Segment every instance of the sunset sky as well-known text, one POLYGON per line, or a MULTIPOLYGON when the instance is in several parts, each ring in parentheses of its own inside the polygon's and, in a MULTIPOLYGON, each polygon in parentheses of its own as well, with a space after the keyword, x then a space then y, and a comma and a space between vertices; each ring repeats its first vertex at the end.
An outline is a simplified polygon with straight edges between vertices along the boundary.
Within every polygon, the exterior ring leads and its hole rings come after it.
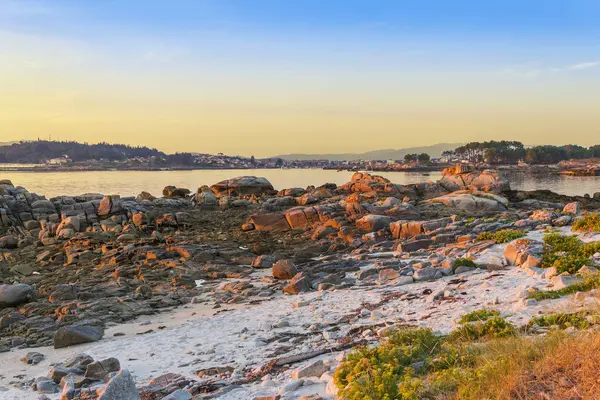
POLYGON ((527 144, 600 144, 600 0, 436 0, 126 0, 0 0, 0 141, 45 138, 94 142, 104 141, 146 145, 169 152, 186 151, 264 156, 288 153, 342 153, 476 140, 520 140, 527 144))

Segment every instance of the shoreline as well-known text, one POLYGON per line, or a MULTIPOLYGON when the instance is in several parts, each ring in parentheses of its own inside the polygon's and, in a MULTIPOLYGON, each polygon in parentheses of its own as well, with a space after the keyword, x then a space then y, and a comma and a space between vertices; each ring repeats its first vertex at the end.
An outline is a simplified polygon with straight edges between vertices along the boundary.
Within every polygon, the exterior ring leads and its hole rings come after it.
MULTIPOLYGON (((93 195, 61 196, 48 200, 4 181, 0 186, 0 256, 0 331, 0 363, 0 386, 10 386, 15 399, 39 396, 32 388, 35 379, 49 372, 44 385, 53 391, 45 394, 54 400, 60 396, 59 384, 65 376, 53 374, 50 363, 60 366, 70 357, 83 352, 97 360, 116 358, 132 375, 132 385, 145 397, 159 389, 161 399, 179 388, 191 396, 243 400, 279 394, 294 398, 316 394, 326 399, 336 398, 332 376, 344 353, 361 344, 379 344, 383 331, 403 326, 429 327, 444 334, 450 331, 465 312, 491 306, 515 324, 523 325, 535 315, 571 307, 567 298, 534 303, 526 300, 528 290, 546 290, 554 284, 541 268, 510 259, 510 245, 479 238, 479 233, 512 230, 539 244, 548 228, 568 235, 573 220, 585 210, 600 210, 600 198, 564 196, 545 191, 528 192, 512 191, 498 173, 473 171, 447 175, 438 181, 399 186, 380 176, 356 172, 346 184, 276 190, 265 178, 240 177, 200 187, 195 193, 170 185, 159 199, 143 191, 136 197, 93 195), (41 363, 29 366, 18 360, 32 350, 44 354, 41 363), (298 380, 296 370, 319 360, 326 365, 298 380), (456 259, 471 258, 473 265, 456 267, 456 259), (77 332, 83 326, 89 334, 80 339, 77 332), (157 381, 159 388, 147 385, 157 381)), ((83 391, 110 385, 109 375, 85 380, 76 369, 70 379, 82 383, 83 391)), ((599 234, 585 236, 585 240, 600 240, 599 234)))

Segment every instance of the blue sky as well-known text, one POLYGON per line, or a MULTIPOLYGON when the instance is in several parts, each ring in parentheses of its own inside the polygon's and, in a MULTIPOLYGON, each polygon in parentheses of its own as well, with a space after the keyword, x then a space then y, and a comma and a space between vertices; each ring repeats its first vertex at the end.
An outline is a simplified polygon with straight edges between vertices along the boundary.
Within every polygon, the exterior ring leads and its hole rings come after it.
POLYGON ((154 1, 78 0, 0 0, 0 79, 5 95, 0 94, 0 135, 11 139, 31 138, 52 130, 65 138, 89 140, 89 135, 138 143, 143 142, 172 150, 188 148, 191 137, 210 151, 270 153, 301 150, 310 151, 312 146, 340 152, 382 147, 379 143, 366 143, 359 138, 375 133, 388 142, 402 138, 402 143, 386 143, 390 147, 436 143, 450 135, 461 141, 477 139, 508 139, 525 135, 524 141, 561 143, 567 130, 571 139, 590 145, 599 126, 595 111, 600 103, 600 2, 587 0, 505 1, 437 1, 195 0, 154 1), (320 140, 320 144, 276 142, 278 131, 320 140), (160 134, 175 127, 167 141, 160 134), (351 134, 358 138, 339 146, 351 134), (249 135, 263 140, 247 141, 249 135))

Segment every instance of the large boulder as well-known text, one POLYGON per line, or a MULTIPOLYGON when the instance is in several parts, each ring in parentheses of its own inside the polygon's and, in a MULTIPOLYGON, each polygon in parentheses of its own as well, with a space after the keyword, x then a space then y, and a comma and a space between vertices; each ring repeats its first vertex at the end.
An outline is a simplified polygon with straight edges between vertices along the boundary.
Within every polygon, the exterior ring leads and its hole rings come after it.
POLYGON ((141 398, 139 392, 136 387, 135 382, 128 370, 122 369, 113 377, 109 380, 104 389, 98 391, 98 400, 140 400, 141 398))
POLYGON ((14 307, 27 302, 31 300, 34 296, 35 292, 32 286, 24 284, 16 284, 8 285, 4 284, 0 286, 0 309, 10 307, 14 307))
POLYGON ((103 329, 95 326, 82 326, 73 325, 69 326, 64 326, 59 328, 54 335, 53 340, 54 348, 56 349, 78 344, 94 342, 102 339, 104 334, 103 329))
POLYGON ((538 267, 541 262, 541 258, 543 251, 543 244, 537 241, 525 238, 523 238, 510 242, 507 246, 505 250, 504 256, 508 265, 527 266, 531 266, 538 267))
POLYGON ((390 226, 391 218, 387 216, 370 214, 361 218, 356 221, 356 226, 360 231, 365 233, 378 231, 384 229, 389 230, 390 226))
POLYGON ((285 231, 290 229, 290 226, 287 220, 285 215, 282 213, 269 213, 265 214, 258 214, 252 215, 249 219, 249 223, 253 225, 256 230, 261 231, 285 231))
POLYGON ((389 225, 394 239, 413 237, 422 234, 428 234, 438 229, 443 228, 452 223, 452 218, 441 218, 439 219, 420 221, 408 221, 402 220, 394 222, 389 225))
POLYGON ((121 196, 115 195, 107 196, 102 198, 98 207, 97 214, 99 216, 107 216, 119 213, 124 211, 120 197, 121 196))
POLYGON ((185 198, 190 194, 190 190, 186 188, 178 188, 174 186, 166 186, 163 190, 163 196, 167 198, 185 198))
POLYGON ((450 208, 473 212, 503 211, 508 209, 508 200, 501 196, 495 194, 478 191, 468 190, 463 191, 458 191, 442 196, 427 201, 430 203, 440 203, 450 208))
POLYGON ((263 194, 274 194, 276 193, 271 183, 265 177, 245 176, 241 176, 219 182, 211 186, 210 188, 217 197, 226 196, 245 196, 254 195, 259 196, 263 194))
POLYGON ((473 189, 488 192, 495 192, 497 193, 511 189, 508 180, 500 177, 497 171, 493 170, 475 171, 470 167, 462 164, 457 164, 456 166, 445 169, 442 173, 442 179, 437 182, 449 191, 454 191, 466 189, 473 189))
POLYGON ((291 260, 279 260, 273 264, 272 269, 272 273, 274 277, 278 279, 285 280, 291 279, 299 272, 291 260))
POLYGON ((311 284, 310 279, 301 272, 294 276, 284 288, 283 291, 288 294, 297 295, 303 292, 311 291, 311 284))
POLYGON ((339 190, 347 192, 371 192, 386 193, 392 195, 398 195, 399 193, 398 188, 386 178, 380 176, 368 174, 369 173, 355 172, 350 181, 338 188, 339 190))
POLYGON ((205 185, 198 188, 197 192, 194 197, 194 200, 196 204, 204 208, 216 208, 218 204, 217 198, 208 186, 205 185))

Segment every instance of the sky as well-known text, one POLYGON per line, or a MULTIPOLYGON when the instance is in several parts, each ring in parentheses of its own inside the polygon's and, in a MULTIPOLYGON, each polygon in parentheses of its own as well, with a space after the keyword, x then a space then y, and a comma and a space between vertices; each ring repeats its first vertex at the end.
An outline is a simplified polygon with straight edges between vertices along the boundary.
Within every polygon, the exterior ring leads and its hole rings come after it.
POLYGON ((579 144, 587 146, 600 143, 600 1, 596 0, 343 0, 0 0, 0 142, 36 138, 145 145, 169 152, 186 151, 263 157, 289 153, 342 153, 481 140, 519 140, 527 144, 579 144))

